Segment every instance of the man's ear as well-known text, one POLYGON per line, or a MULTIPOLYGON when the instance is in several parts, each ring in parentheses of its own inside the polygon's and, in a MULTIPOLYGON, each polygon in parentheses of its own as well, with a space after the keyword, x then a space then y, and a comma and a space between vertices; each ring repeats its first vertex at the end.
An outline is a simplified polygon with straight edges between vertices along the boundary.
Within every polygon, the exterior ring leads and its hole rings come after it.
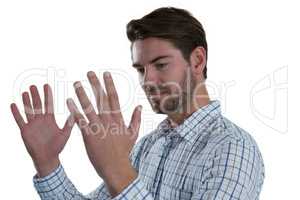
POLYGON ((203 70, 206 65, 206 50, 201 46, 197 46, 192 52, 190 56, 190 60, 191 68, 193 72, 193 74, 197 76, 201 76, 204 80, 203 74, 203 70))

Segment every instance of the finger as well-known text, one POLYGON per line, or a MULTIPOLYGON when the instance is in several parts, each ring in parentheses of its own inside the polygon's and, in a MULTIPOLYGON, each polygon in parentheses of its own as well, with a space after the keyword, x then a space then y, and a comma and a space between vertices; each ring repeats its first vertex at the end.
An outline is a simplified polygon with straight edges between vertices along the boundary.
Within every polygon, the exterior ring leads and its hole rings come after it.
POLYGON ((75 91, 80 103, 83 110, 85 114, 90 122, 95 121, 96 121, 98 117, 93 107, 81 84, 79 81, 78 81, 74 83, 74 85, 75 91))
POLYGON ((134 111, 132 115, 131 121, 130 122, 129 127, 128 127, 132 134, 132 139, 136 140, 138 136, 139 131, 141 122, 141 116, 142 106, 137 106, 134 111))
POLYGON ((22 98, 24 106, 25 114, 26 114, 27 122, 31 122, 34 118, 34 113, 31 103, 30 98, 28 92, 25 92, 22 94, 22 98))
POLYGON ((120 106, 119 102, 118 95, 115 88, 111 74, 109 72, 105 72, 104 75, 104 80, 106 89, 109 102, 110 107, 113 114, 117 114, 120 117, 122 117, 120 111, 120 106))
POLYGON ((11 107, 11 111, 18 126, 21 130, 22 130, 22 129, 25 125, 26 124, 22 116, 21 115, 17 106, 15 103, 12 103, 10 107, 11 107))
POLYGON ((67 106, 71 114, 74 118, 73 118, 83 134, 86 135, 90 134, 89 133, 89 129, 88 124, 86 120, 82 114, 80 112, 77 107, 75 103, 72 99, 67 99, 67 106))
POLYGON ((44 102, 45 114, 53 115, 54 117, 54 110, 53 99, 53 95, 52 90, 49 84, 45 84, 43 88, 44 88, 44 102))
POLYGON ((97 106, 97 107, 99 114, 103 114, 109 111, 109 107, 108 100, 107 96, 102 86, 101 85, 99 80, 94 72, 90 71, 87 75, 93 91, 95 98, 97 106))
POLYGON ((41 100, 37 87, 35 85, 31 85, 33 86, 30 86, 30 90, 32 98, 33 109, 35 114, 35 115, 40 116, 42 113, 42 104, 41 100))

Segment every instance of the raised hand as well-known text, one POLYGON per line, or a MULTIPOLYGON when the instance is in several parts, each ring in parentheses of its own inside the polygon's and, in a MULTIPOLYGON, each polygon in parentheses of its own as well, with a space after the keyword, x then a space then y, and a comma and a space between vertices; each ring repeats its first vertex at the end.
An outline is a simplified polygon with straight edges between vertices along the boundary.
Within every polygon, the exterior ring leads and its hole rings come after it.
POLYGON ((44 84, 44 114, 43 112, 41 99, 36 86, 30 86, 30 92, 32 99, 32 103, 28 92, 23 92, 22 97, 27 123, 24 120, 16 104, 12 103, 11 106, 11 110, 16 122, 20 129, 22 138, 27 150, 31 157, 37 170, 39 178, 48 175, 52 171, 59 166, 59 154, 63 149, 70 135, 74 122, 72 115, 68 117, 63 128, 59 128, 56 122, 54 114, 53 96, 52 93, 51 88, 48 84, 44 84))
POLYGON ((116 191, 120 191, 129 182, 136 177, 136 173, 130 163, 129 158, 129 154, 138 136, 141 118, 141 106, 136 107, 133 113, 131 121, 128 127, 125 124, 121 112, 117 93, 111 76, 109 72, 104 73, 104 78, 106 93, 100 84, 99 80, 94 72, 89 72, 87 75, 96 99, 98 114, 95 111, 80 82, 74 82, 75 91, 86 116, 82 115, 71 98, 67 100, 67 104, 70 111, 75 118, 75 120, 81 130, 88 155, 90 160, 100 177, 102 177, 109 187, 112 194, 116 191), (88 121, 84 118, 87 117, 88 121))

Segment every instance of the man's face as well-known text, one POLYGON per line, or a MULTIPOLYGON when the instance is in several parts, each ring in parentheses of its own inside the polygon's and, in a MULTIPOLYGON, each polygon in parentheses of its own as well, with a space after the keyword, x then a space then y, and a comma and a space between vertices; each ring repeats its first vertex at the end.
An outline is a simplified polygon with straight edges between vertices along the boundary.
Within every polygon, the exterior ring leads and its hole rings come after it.
POLYGON ((185 106, 191 101, 192 93, 195 86, 195 82, 191 75, 189 64, 183 57, 179 49, 175 48, 169 41, 157 38, 147 38, 147 39, 135 41, 132 46, 132 55, 133 67, 135 67, 139 75, 140 83, 152 107, 155 112, 167 114, 176 112, 176 113, 186 111, 185 106))

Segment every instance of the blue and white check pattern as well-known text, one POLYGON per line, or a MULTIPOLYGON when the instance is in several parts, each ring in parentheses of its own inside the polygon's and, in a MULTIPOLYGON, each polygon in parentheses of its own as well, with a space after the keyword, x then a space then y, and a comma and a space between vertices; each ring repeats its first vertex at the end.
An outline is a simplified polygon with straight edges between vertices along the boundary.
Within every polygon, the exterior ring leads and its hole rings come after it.
MULTIPOLYGON (((212 101, 208 104, 195 112, 176 128, 170 128, 168 119, 163 120, 154 131, 140 139, 133 149, 130 155, 130 159, 132 164, 139 174, 137 178, 129 185, 117 196, 113 199, 136 200, 210 200, 255 200, 259 199, 259 195, 264 181, 264 166, 262 157, 256 143, 250 135, 242 129, 221 115, 220 106, 219 101, 212 101)), ((59 166, 56 170, 46 177, 39 179, 34 177, 34 184, 41 198, 42 199, 89 200, 101 200, 112 199, 106 187, 103 182, 96 190, 85 196, 78 192, 66 175, 62 166, 59 166)))

